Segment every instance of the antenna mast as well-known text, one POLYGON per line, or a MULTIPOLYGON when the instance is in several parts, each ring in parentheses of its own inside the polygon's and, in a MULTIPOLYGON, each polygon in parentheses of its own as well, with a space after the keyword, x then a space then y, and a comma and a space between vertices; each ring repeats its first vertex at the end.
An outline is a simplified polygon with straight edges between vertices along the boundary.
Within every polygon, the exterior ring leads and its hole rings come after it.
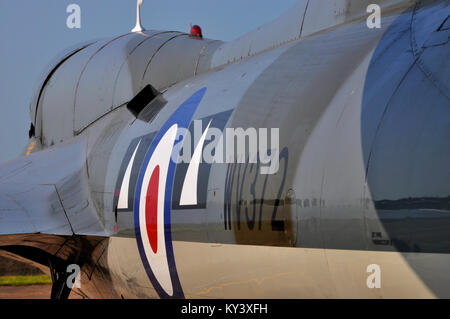
POLYGON ((136 26, 130 31, 133 32, 141 32, 146 30, 141 26, 140 8, 143 3, 143 0, 137 0, 137 17, 136 26))

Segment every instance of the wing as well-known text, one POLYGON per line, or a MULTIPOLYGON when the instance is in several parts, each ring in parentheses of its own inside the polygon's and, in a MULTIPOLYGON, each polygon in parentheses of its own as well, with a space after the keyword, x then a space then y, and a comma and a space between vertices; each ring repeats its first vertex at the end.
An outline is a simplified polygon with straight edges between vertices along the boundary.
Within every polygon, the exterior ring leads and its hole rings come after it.
POLYGON ((53 282, 51 298, 67 298, 71 290, 65 286, 67 275, 67 265, 74 263, 83 266, 86 274, 91 275, 95 266, 91 261, 93 257, 96 261, 104 250, 103 246, 109 234, 105 230, 91 199, 87 179, 86 156, 86 141, 81 138, 74 142, 31 154, 0 166, 0 256, 19 258, 44 270, 49 269, 53 282))
MULTIPOLYGON (((80 235, 108 236, 96 211, 93 207, 87 180, 85 141, 81 139, 75 142, 35 153, 4 164, 0 166, 0 235, 41 234, 71 236, 75 234, 80 235)), ((2 241, 0 236, 0 246, 2 241)))

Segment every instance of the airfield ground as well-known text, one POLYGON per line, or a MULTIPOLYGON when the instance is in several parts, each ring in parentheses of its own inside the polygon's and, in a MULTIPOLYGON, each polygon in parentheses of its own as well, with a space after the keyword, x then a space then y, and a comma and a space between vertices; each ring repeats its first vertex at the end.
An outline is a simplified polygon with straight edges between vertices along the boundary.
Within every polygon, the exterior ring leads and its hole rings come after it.
MULTIPOLYGON (((4 256, 0 256, 0 299, 49 299, 51 290, 51 279, 46 276, 42 271, 35 267, 29 265, 4 256)), ((72 291, 69 299, 80 299, 81 297, 72 291)))
MULTIPOLYGON (((0 299, 49 299, 51 290, 51 285, 33 285, 29 286, 0 286, 0 299)), ((82 297, 72 292, 69 299, 82 299, 82 297)))

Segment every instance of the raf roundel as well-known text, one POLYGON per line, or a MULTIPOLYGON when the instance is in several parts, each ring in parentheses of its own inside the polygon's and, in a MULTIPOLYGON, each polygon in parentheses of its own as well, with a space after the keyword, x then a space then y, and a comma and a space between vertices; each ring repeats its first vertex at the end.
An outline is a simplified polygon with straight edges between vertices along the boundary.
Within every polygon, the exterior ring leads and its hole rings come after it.
POLYGON ((204 96, 206 87, 196 92, 181 105, 164 124, 149 147, 140 170, 135 192, 134 213, 136 237, 141 258, 148 276, 161 298, 183 298, 184 296, 177 272, 172 245, 171 226, 171 209, 172 189, 178 153, 174 148, 177 137, 184 139, 183 130, 188 128, 195 112, 204 96))

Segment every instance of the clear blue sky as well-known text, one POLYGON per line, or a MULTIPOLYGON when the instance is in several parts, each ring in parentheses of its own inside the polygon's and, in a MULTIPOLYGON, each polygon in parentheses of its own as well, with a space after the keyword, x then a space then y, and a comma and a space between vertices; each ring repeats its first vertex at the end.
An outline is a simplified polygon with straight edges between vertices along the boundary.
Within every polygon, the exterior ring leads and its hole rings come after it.
MULTIPOLYGON (((0 87, 0 163, 18 156, 26 146, 28 138, 29 118, 29 105, 40 75, 55 56, 69 46, 91 39, 128 33, 135 25, 136 0, 21 0, 0 0, 0 74, 1 78, 0 87), (66 9, 70 3, 77 3, 81 8, 81 29, 69 29, 66 25, 67 16, 66 9)), ((145 0, 142 9, 143 26, 148 29, 189 31, 189 23, 198 24, 202 26, 205 37, 223 40, 231 40, 275 18, 295 4, 296 0, 271 1, 267 0, 167 0, 163 1, 145 0)))

